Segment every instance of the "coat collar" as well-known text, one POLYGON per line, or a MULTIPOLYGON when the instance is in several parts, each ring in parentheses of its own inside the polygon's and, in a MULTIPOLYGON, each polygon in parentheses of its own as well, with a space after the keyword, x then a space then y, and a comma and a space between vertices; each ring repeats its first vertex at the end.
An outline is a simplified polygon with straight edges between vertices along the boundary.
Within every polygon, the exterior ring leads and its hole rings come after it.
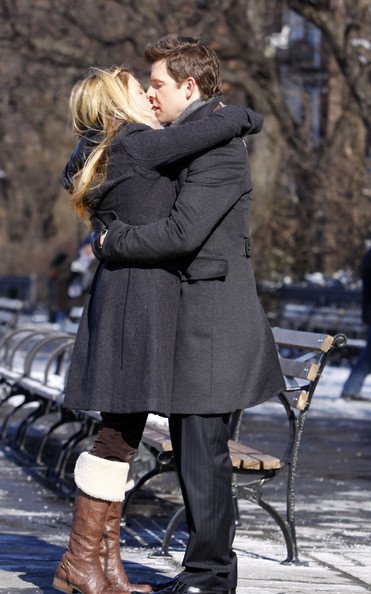
POLYGON ((220 96, 216 96, 206 102, 201 102, 199 107, 189 113, 184 119, 182 118, 180 122, 181 124, 190 122, 202 119, 206 117, 215 110, 216 106, 220 103, 220 96))

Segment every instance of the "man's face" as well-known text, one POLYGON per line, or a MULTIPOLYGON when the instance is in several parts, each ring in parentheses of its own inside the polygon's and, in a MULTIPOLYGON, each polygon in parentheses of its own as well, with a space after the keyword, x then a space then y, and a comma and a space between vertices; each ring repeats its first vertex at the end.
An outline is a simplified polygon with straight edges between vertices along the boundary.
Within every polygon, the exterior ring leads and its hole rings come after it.
POLYGON ((152 104, 152 108, 159 122, 163 124, 172 123, 197 96, 192 97, 189 91, 189 79, 181 83, 177 83, 168 73, 166 65, 166 60, 162 60, 157 62, 153 63, 151 70, 151 84, 147 92, 147 96, 152 104))

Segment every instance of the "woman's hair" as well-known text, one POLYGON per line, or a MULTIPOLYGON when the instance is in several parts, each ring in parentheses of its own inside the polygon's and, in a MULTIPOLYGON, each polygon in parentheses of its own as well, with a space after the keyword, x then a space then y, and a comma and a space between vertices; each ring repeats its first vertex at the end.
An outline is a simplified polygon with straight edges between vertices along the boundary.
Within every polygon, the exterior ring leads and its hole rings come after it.
POLYGON ((153 120, 135 101, 130 95, 128 87, 128 81, 132 71, 128 66, 104 69, 92 67, 87 76, 83 79, 76 82, 71 93, 69 103, 73 129, 81 137, 87 137, 94 146, 83 166, 73 177, 72 197, 74 209, 82 218, 88 218, 97 202, 97 198, 94 193, 106 178, 107 166, 107 150, 121 124, 125 122, 137 122, 146 124, 153 128, 157 127, 153 120))
POLYGON ((181 83, 189 77, 193 77, 198 85, 202 99, 207 100, 213 96, 221 93, 220 63, 216 53, 207 42, 191 37, 183 36, 176 34, 170 34, 161 38, 156 42, 147 45, 145 51, 145 57, 147 61, 152 64, 157 61, 165 59, 168 73, 177 83, 181 83))

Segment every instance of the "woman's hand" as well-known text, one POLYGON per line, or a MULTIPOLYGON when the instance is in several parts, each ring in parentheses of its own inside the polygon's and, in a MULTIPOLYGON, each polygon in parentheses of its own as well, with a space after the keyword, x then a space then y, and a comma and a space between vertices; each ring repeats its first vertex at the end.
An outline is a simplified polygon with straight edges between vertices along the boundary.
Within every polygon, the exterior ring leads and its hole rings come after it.
POLYGON ((102 229, 99 235, 99 242, 101 249, 103 246, 104 242, 108 229, 104 228, 106 229, 102 229))
POLYGON ((90 220, 92 225, 93 225, 94 229, 91 235, 91 244, 92 250, 96 258, 100 260, 102 259, 102 248, 108 229, 98 217, 92 216, 90 220))

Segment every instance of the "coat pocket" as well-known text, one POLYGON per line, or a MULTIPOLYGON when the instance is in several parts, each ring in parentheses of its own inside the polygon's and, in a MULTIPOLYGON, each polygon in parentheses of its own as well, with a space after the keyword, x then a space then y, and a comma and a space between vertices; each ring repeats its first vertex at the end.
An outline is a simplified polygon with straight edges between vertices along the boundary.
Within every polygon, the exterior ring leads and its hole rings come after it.
POLYGON ((220 257, 198 257, 185 268, 182 272, 182 281, 185 282, 212 279, 222 279, 226 277, 228 273, 228 260, 220 257))

